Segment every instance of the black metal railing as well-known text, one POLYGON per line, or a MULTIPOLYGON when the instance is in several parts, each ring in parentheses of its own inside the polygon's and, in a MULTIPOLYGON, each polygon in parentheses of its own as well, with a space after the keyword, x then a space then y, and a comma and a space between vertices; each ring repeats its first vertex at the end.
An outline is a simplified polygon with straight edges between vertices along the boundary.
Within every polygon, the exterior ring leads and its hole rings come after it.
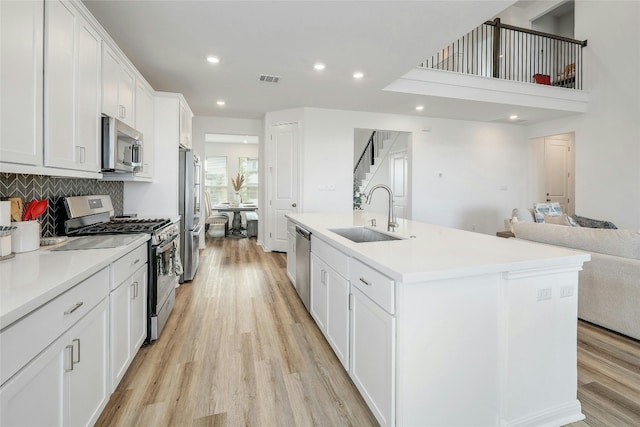
POLYGON ((436 54, 419 65, 422 68, 436 69, 523 82, 528 82, 582 90, 583 86, 583 57, 582 48, 587 46, 587 42, 537 31, 504 24, 498 18, 493 21, 488 21, 449 45, 436 54))
POLYGON ((368 141, 356 163, 353 170, 354 176, 354 182, 359 183, 365 179, 366 175, 374 164, 375 159, 384 146, 383 142, 390 138, 391 132, 389 131, 373 131, 368 141))

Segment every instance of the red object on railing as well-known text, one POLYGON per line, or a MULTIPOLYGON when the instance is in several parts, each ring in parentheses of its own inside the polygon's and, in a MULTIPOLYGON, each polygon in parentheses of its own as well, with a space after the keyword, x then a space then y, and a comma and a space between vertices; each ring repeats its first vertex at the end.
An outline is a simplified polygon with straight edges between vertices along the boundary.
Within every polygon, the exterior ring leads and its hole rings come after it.
POLYGON ((551 80, 549 75, 539 74, 534 74, 533 76, 535 83, 540 84, 547 85, 551 85, 551 80))

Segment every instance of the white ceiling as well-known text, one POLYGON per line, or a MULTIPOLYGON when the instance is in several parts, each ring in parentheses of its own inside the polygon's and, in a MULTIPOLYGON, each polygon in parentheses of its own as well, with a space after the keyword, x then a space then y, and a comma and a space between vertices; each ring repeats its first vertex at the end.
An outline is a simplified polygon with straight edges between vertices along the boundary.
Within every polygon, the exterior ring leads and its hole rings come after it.
MULTIPOLYGON (((326 108, 490 121, 513 113, 512 106, 389 92, 382 89, 450 42, 511 5, 514 0, 454 1, 188 1, 184 0, 142 1, 84 0, 85 4, 156 91, 182 92, 195 115, 259 119, 267 112, 300 107, 326 108), (258 76, 263 73, 283 77, 277 84, 259 82, 258 76), (325 63, 327 68, 321 72, 312 69, 316 60, 325 63), (206 61, 207 54, 220 57, 220 64, 211 64, 206 61), (364 78, 357 82, 351 75, 357 70, 364 72, 364 78), (423 112, 414 111, 417 104, 426 105, 423 112), (218 98, 226 101, 224 108, 215 104, 218 98)), ((546 118, 546 112, 535 110, 537 117, 546 118)))

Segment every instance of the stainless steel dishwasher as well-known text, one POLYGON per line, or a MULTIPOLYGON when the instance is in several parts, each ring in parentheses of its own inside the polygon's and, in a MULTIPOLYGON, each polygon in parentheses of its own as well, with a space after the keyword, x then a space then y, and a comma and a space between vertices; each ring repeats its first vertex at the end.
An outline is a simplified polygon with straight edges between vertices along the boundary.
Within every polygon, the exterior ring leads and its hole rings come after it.
POLYGON ((310 242, 311 232, 296 225, 296 289, 299 296, 308 311, 310 310, 310 251, 311 247, 310 242))

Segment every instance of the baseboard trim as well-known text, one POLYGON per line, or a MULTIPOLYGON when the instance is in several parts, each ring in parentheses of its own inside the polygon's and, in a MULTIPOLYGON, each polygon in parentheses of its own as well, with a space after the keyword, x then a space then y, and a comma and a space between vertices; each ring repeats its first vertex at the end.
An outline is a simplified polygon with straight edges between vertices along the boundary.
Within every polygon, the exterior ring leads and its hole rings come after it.
POLYGON ((556 427, 579 421, 585 419, 584 413, 582 414, 580 401, 576 400, 565 404, 556 406, 545 410, 534 413, 518 419, 509 421, 504 419, 501 423, 502 427, 556 427))

